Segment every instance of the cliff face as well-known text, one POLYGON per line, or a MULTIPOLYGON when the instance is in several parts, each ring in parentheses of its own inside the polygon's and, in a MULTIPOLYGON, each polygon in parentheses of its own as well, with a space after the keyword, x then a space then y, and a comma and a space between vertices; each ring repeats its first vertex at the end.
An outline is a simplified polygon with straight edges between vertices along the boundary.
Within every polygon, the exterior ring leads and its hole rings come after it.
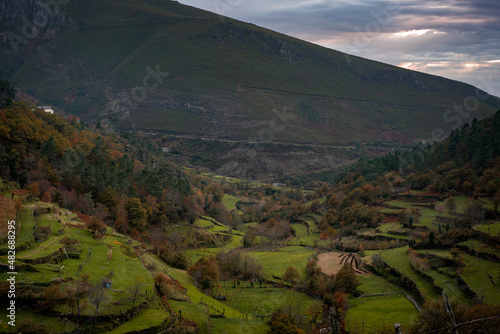
POLYGON ((0 41, 4 42, 25 43, 31 40, 37 40, 50 38, 54 36, 57 32, 66 27, 71 27, 75 25, 74 20, 65 12, 60 9, 60 5, 68 2, 68 0, 54 0, 44 3, 34 0, 4 0, 0 2, 0 41))

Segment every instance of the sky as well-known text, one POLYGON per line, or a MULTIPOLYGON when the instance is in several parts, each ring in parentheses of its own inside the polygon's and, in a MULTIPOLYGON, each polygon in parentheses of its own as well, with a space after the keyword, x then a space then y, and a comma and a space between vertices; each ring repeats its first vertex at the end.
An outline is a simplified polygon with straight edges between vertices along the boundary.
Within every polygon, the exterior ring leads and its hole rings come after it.
POLYGON ((500 96, 500 0, 396 0, 392 1, 372 0, 180 0, 179 2, 243 21, 251 23, 332 49, 402 67, 466 82, 478 87, 493 95, 500 96))

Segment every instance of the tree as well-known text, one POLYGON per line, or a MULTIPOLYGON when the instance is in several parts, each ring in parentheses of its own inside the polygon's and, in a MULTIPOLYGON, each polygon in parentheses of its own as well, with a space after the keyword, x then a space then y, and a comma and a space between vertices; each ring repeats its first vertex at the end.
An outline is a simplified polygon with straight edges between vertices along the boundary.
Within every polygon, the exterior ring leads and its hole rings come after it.
POLYGON ((251 247, 253 244, 256 238, 256 236, 252 229, 248 229, 246 233, 244 234, 243 239, 243 246, 246 248, 251 247))
POLYGON ((29 333, 44 334, 49 333, 49 331, 46 325, 37 321, 33 319, 25 319, 21 321, 20 321, 16 327, 16 332, 19 333, 29 333))
POLYGON ((13 104, 13 100, 15 97, 16 91, 15 87, 11 86, 9 82, 3 79, 0 79, 0 109, 5 107, 7 108, 12 106, 13 104))
POLYGON ((188 270, 189 274, 193 277, 198 284, 200 284, 203 289, 209 289, 219 284, 219 267, 216 259, 213 255, 205 258, 201 258, 188 270))
POLYGON ((101 219, 93 215, 87 225, 87 228, 91 231, 96 234, 98 233, 102 234, 106 232, 106 226, 102 221, 101 219))
POLYGON ((326 231, 326 233, 329 239, 332 240, 333 240, 338 233, 338 231, 334 228, 330 226, 326 231))
POLYGON ((81 319, 81 313, 87 306, 85 302, 85 298, 89 289, 89 285, 88 281, 90 277, 90 275, 86 273, 82 273, 77 281, 66 289, 66 292, 68 296, 68 303, 72 306, 70 307, 76 306, 76 308, 78 319, 81 319))
POLYGON ((194 195, 189 195, 183 199, 183 206, 184 218, 190 222, 192 224, 195 220, 197 215, 201 215, 203 211, 201 207, 198 202, 198 197, 194 195))
POLYGON ((335 275, 335 286, 337 290, 343 292, 348 293, 352 293, 356 291, 357 287, 359 287, 360 283, 357 278, 353 270, 350 265, 346 262, 343 266, 341 270, 335 275))
POLYGON ((493 197, 493 201, 495 208, 495 210, 498 214, 498 209, 500 205, 500 190, 498 190, 493 197))
POLYGON ((53 310, 55 306, 59 305, 66 297, 65 293, 61 291, 59 285, 54 284, 44 290, 41 295, 41 299, 38 303, 39 306, 44 309, 49 310, 53 310))
POLYGON ((41 201, 47 203, 51 203, 52 201, 52 197, 49 191, 48 191, 46 192, 45 192, 41 199, 41 201))
POLYGON ((128 220, 130 227, 135 228, 139 231, 143 231, 147 224, 147 211, 142 204, 139 198, 132 198, 127 201, 126 209, 128 216, 128 220))
POLYGON ((445 205, 449 213, 454 214, 457 208, 457 206, 455 198, 451 197, 449 197, 449 198, 445 200, 445 205))
POLYGON ((294 316, 289 313, 285 313, 283 310, 279 309, 272 313, 271 318, 269 323, 271 328, 265 333, 270 334, 304 334, 305 332, 300 328, 296 325, 296 321, 294 316))
POLYGON ((51 162, 55 157, 58 151, 57 152, 57 147, 56 142, 53 136, 50 136, 48 140, 41 146, 40 153, 42 156, 46 156, 49 160, 51 162))
POLYGON ((144 284, 140 278, 138 278, 133 286, 128 287, 128 291, 131 296, 132 301, 132 305, 131 308, 133 309, 137 298, 140 294, 141 296, 141 289, 143 288, 144 284))
POLYGON ((485 210, 483 206, 483 204, 481 200, 469 200, 466 207, 464 212, 465 220, 465 224, 468 228, 474 225, 479 224, 484 221, 485 214, 485 210))
POLYGON ((289 282, 293 285, 295 284, 296 280, 300 278, 300 275, 297 269, 298 268, 292 267, 294 266, 289 266, 286 270, 282 277, 283 280, 289 282))
POLYGON ((38 182, 34 182, 36 183, 32 183, 28 188, 28 189, 30 192, 30 199, 33 200, 38 200, 39 198, 40 193, 39 186, 38 182))
POLYGON ((118 204, 118 195, 116 190, 110 186, 107 186, 103 191, 99 193, 97 197, 97 201, 103 204, 109 211, 115 210, 118 204))
POLYGON ((99 309, 103 301, 105 300, 106 296, 105 292, 106 292, 101 282, 98 282, 91 286, 89 295, 91 303, 92 303, 95 309, 94 320, 94 327, 97 320, 97 317, 99 309))

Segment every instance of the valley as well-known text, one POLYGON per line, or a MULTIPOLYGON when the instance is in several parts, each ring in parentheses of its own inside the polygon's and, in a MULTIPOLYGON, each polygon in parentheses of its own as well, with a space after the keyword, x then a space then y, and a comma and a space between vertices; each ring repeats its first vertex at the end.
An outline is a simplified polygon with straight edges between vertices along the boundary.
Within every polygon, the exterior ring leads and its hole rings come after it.
MULTIPOLYGON (((46 3, 35 0, 6 0, 0 4, 0 251, 0 296, 7 303, 0 313, 0 333, 67 334, 100 333, 251 334, 401 334, 494 333, 500 321, 500 99, 471 85, 339 52, 257 26, 168 0, 58 0, 46 3)), ((479 70, 479 64, 465 63, 467 71, 479 70)), ((427 34, 442 34, 426 29, 409 32, 427 34)), ((483 60, 488 69, 499 60, 483 60)))
MULTIPOLYGON (((230 329, 252 333, 263 333, 269 329, 268 320, 278 308, 294 314, 301 325, 307 324, 312 316, 317 320, 309 325, 321 326, 325 319, 322 303, 306 285, 315 278, 339 275, 345 262, 359 284, 348 302, 349 308, 343 321, 347 332, 378 331, 399 322, 406 331, 418 315, 422 302, 434 300, 443 290, 450 299, 469 305, 474 300, 481 300, 491 305, 500 305, 500 298, 496 286, 500 273, 497 251, 491 242, 499 236, 478 231, 492 225, 480 225, 462 241, 448 245, 428 244, 429 233, 441 235, 438 230, 443 229, 442 241, 451 232, 444 232, 446 219, 464 213, 467 203, 462 196, 452 197, 458 204, 455 214, 442 209, 444 202, 416 191, 385 202, 377 208, 384 219, 379 227, 362 229, 350 236, 320 231, 318 223, 322 215, 307 209, 291 227, 292 235, 284 239, 273 240, 257 233, 251 244, 242 240, 259 226, 253 222, 232 227, 207 216, 200 216, 192 223, 181 223, 169 227, 167 234, 177 237, 176 247, 185 260, 181 267, 188 268, 205 259, 217 259, 221 272, 208 289, 189 271, 177 269, 165 263, 161 254, 144 244, 119 233, 112 227, 106 227, 98 237, 90 225, 91 217, 69 211, 49 203, 27 201, 18 215, 20 229, 17 235, 18 288, 21 292, 17 300, 25 306, 20 308, 18 321, 25 326, 36 326, 27 319, 34 319, 43 324, 37 331, 50 330, 57 333, 73 332, 78 326, 97 332, 126 333, 157 328, 158 332, 178 328, 222 333, 230 329), (391 218, 414 207, 419 220, 410 229, 391 218), (237 258, 233 264, 238 275, 223 271, 224 257, 237 258), (97 309, 91 288, 105 291, 102 303, 97 309), (89 286, 80 298, 70 294, 84 284, 89 286), (22 301, 35 297, 40 307, 32 308, 22 301), (409 240, 424 244, 415 250, 405 246, 409 240), (52 233, 41 243, 39 234, 42 229, 52 233), (103 279, 110 279, 111 288, 101 287, 103 279), (286 275, 290 267, 296 268, 297 276, 286 275), (321 271, 310 272, 315 263, 321 271), (75 298, 81 303, 75 307, 75 298)), ((259 203, 258 199, 227 192, 222 200, 227 209, 243 215, 248 202, 259 203)), ((26 196, 25 192, 17 191, 15 196, 26 196)), ((311 202, 304 202, 305 207, 311 206, 311 202)), ((0 250, 5 255, 5 244, 0 250)), ((2 263, 7 261, 3 254, 2 263)))

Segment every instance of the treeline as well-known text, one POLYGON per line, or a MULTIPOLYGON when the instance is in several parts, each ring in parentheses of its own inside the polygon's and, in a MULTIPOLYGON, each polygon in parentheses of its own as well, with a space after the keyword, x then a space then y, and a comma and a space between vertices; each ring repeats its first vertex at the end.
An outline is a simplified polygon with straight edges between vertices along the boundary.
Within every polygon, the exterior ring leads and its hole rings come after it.
POLYGON ((28 189, 30 198, 56 203, 63 207, 100 218, 104 222, 127 234, 149 238, 149 227, 160 226, 181 221, 194 221, 196 215, 217 211, 215 207, 221 208, 222 192, 219 187, 207 183, 200 185, 176 166, 157 157, 144 148, 130 145, 128 141, 118 134, 106 135, 88 130, 74 118, 64 119, 60 116, 46 113, 20 103, 16 103, 10 107, 0 108, 0 178, 4 180, 3 185, 17 183, 20 188, 28 189))

